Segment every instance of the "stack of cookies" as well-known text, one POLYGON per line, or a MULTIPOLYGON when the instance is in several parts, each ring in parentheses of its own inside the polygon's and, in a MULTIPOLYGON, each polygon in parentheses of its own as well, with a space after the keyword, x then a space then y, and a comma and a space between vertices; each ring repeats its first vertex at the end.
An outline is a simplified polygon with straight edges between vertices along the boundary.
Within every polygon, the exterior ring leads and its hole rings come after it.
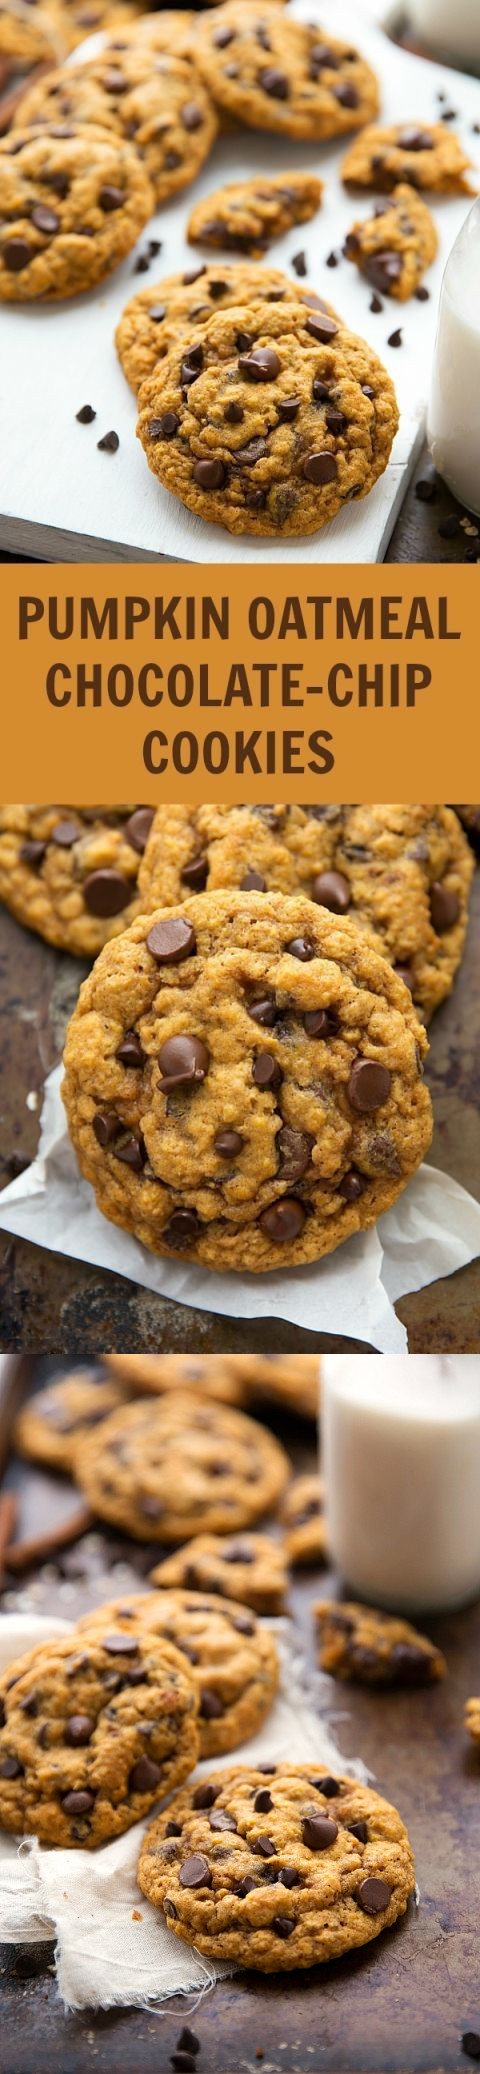
POLYGON ((10 908, 52 942, 100 956, 83 987, 68 1031, 63 1092, 70 1130, 82 1171, 93 1186, 102 1212, 153 1250, 219 1270, 259 1272, 312 1262, 378 1220, 414 1174, 430 1144, 433 1117, 422 1068, 428 1048, 425 1024, 451 988, 464 946, 473 856, 457 815, 445 806, 209 807, 116 810, 9 807, 0 812, 0 890, 10 908))

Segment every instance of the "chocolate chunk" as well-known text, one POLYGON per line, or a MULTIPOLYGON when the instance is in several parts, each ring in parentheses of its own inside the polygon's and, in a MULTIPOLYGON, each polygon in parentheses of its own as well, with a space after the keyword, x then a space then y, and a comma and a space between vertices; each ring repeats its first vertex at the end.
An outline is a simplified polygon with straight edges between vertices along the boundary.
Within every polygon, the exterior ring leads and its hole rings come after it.
POLYGON ((283 1126, 279 1133, 276 1142, 280 1158, 280 1169, 283 1180, 292 1185, 301 1180, 311 1163, 311 1155, 315 1140, 311 1134, 294 1129, 289 1126, 283 1126))
POLYGON ((132 895, 133 888, 121 872, 112 868, 103 868, 90 873, 84 880, 82 889, 84 904, 90 914, 102 919, 107 919, 122 911, 127 905, 132 895))
POLYGON ((315 484, 323 486, 336 479, 338 470, 335 456, 328 449, 323 451, 313 452, 308 455, 303 463, 302 471, 305 478, 315 484))
POLYGON ((285 948, 289 955, 301 962, 310 962, 315 956, 315 949, 309 940, 304 937, 299 937, 293 939, 288 942, 285 948))
POLYGON ((186 1859, 179 1872, 179 1881, 182 1886, 195 1889, 204 1886, 210 1887, 212 1883, 212 1873, 204 1856, 198 1853, 193 1855, 186 1859))
POLYGON ((246 379, 256 383, 272 381, 277 377, 281 369, 281 362, 278 355, 273 348, 267 346, 263 348, 260 347, 246 355, 241 355, 239 359, 239 369, 246 379))
POLYGON ((273 1806, 272 1797, 268 1788, 265 1787, 258 1790, 255 1796, 253 1805, 255 1812, 269 1812, 273 1806))
POLYGON ((362 1883, 355 1897, 363 1911, 374 1916, 382 1912, 388 1907, 391 1897, 391 1888, 381 1878, 367 1877, 362 1883))
POLYGON ((186 1209, 178 1209, 173 1214, 169 1222, 163 1229, 163 1237, 169 1247, 179 1251, 194 1244, 200 1231, 200 1222, 195 1211, 186 1209))
POLYGON ((367 1185, 367 1180, 355 1168, 351 1168, 345 1175, 339 1187, 339 1191, 346 1201, 354 1201, 360 1198, 364 1191, 367 1185))
POLYGON ((329 343, 338 332, 338 323, 326 313, 322 311, 322 313, 309 316, 306 322, 306 330, 318 343, 329 343))
POLYGON ((142 1793, 150 1793, 158 1784, 162 1775, 162 1767, 153 1761, 145 1754, 134 1765, 129 1775, 129 1791, 142 1793))
POLYGON ((95 1795, 93 1791, 86 1790, 70 1791, 61 1796, 61 1804, 65 1812, 69 1815, 81 1815, 90 1812, 94 1805, 95 1795))
POLYGON ((276 1089, 281 1083, 283 1077, 280 1064, 274 1056, 267 1052, 261 1052, 256 1055, 253 1065, 253 1080, 260 1089, 276 1089))
POLYGON ((177 415, 173 412, 167 412, 163 417, 152 419, 149 423, 148 429, 149 437, 154 441, 161 438, 169 440, 173 438, 177 431, 180 421, 177 415))
POLYGON ((273 1203, 262 1212, 259 1220, 261 1228, 266 1237, 276 1244, 290 1242, 299 1237, 305 1222, 306 1213, 302 1204, 295 1198, 286 1196, 273 1203))
POLYGON ((116 1052, 115 1056, 124 1067, 133 1069, 140 1068, 144 1065, 146 1056, 137 1033, 133 1030, 126 1032, 124 1037, 116 1052))
POLYGON ((287 75, 279 69, 274 67, 267 67, 259 72, 259 83, 265 92, 271 97, 282 100, 287 100, 289 96, 289 83, 287 75))
POLYGON ((339 1020, 336 1011, 320 1009, 305 1012, 303 1019, 304 1028, 307 1035, 313 1038, 321 1038, 326 1040, 336 1035, 339 1028, 339 1020))
POLYGON ((71 1717, 67 1720, 65 1728, 65 1739, 68 1744, 75 1746, 88 1744, 95 1726, 94 1718, 83 1713, 71 1717))
POLYGON ((338 1824, 329 1817, 318 1814, 314 1814, 305 1818, 302 1823, 302 1838, 305 1845, 312 1851, 322 1851, 330 1847, 335 1841, 338 1834, 338 1824))
POLYGON ((112 453, 118 450, 120 442, 118 433, 114 429, 110 429, 97 443, 97 449, 112 453))
POLYGON ((154 808, 140 807, 126 820, 123 831, 124 837, 139 855, 144 852, 154 817, 154 808))
POLYGON ((433 882, 430 892, 430 911, 433 928, 437 934, 443 934, 455 925, 459 917, 460 906, 457 894, 443 882, 433 882))
POLYGON ((98 1142, 103 1149, 114 1142, 121 1132, 123 1127, 120 1119, 115 1112, 99 1111, 94 1116, 92 1120, 92 1127, 98 1142))
POLYGON ((222 1159, 227 1159, 234 1158, 241 1150, 245 1142, 243 1137, 240 1133, 233 1129, 226 1128, 218 1133, 214 1140, 214 1149, 222 1159))
POLYGON ((351 900, 351 894, 349 882, 341 872, 331 870, 318 875, 314 880, 312 888, 312 899, 334 913, 339 915, 343 914, 348 910, 351 900))
POLYGON ((8 271, 15 272, 20 272, 29 264, 34 255, 34 250, 22 236, 14 236, 2 247, 2 254, 3 262, 8 271))
POLYGON ((207 1781, 200 1783, 196 1788, 192 1797, 192 1804, 195 1809, 208 1809, 214 1805, 220 1791, 220 1785, 214 1786, 207 1781))
POLYGON ((38 869, 42 863, 46 854, 47 848, 47 843, 39 840, 30 839, 24 842, 21 847, 19 853, 20 862, 33 869, 38 869))
POLYGON ((201 1689, 200 1698, 200 1712, 203 1718, 207 1720, 219 1719, 223 1717, 225 1710, 223 1703, 217 1694, 211 1688, 207 1687, 201 1689))
POLYGON ((226 480, 226 472, 225 467, 221 460, 213 457, 196 460, 194 465, 193 476, 196 483, 202 488, 208 490, 216 490, 223 486, 226 480))
POLYGON ((194 1035, 182 1034, 166 1040, 159 1053, 158 1060, 162 1076, 160 1087, 164 1092, 179 1086, 203 1081, 208 1071, 210 1056, 207 1048, 199 1037, 194 1035))
POLYGON ((387 1068, 373 1061, 357 1058, 352 1066, 348 1084, 348 1095, 351 1106, 359 1113, 373 1113, 387 1101, 391 1085, 391 1074, 387 1068))
POLYGON ((177 964, 196 953, 196 939, 194 929, 190 922, 181 917, 168 917, 153 924, 146 939, 146 946, 159 964, 177 964))

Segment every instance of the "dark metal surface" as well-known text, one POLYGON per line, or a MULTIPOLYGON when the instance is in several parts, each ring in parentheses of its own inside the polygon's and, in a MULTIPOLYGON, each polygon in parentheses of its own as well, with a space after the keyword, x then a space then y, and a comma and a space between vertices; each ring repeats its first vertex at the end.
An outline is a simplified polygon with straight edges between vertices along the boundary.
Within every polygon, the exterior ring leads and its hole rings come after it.
MULTIPOLYGON (((175 1304, 110 1273, 72 1261, 2 1234, 0 1238, 0 1348, 48 1348, 80 1358, 108 1346, 130 1350, 225 1351, 235 1345, 236 1351, 341 1348, 347 1341, 306 1333, 281 1320, 239 1321, 175 1304)), ((66 1021, 72 1009, 84 967, 80 963, 50 950, 40 939, 22 929, 3 911, 0 920, 0 1049, 2 1129, 0 1143, 0 1180, 4 1186, 18 1162, 31 1159, 37 1144, 42 1085, 46 1074, 60 1057, 66 1021), (36 1108, 26 1106, 27 1093, 36 1099, 36 1108)), ((427 1075, 434 1103, 435 1131, 430 1160, 478 1197, 480 1193, 480 875, 476 871, 467 947, 453 993, 432 1023, 427 1075)), ((396 1307, 408 1330, 411 1350, 477 1351, 480 1347, 480 1264, 479 1260, 446 1280, 405 1298, 396 1307)))
MULTIPOLYGON (((376 1786, 401 1809, 414 1844, 421 1899, 396 1929, 352 1957, 308 1973, 269 1977, 239 1974, 220 1984, 193 2013, 178 1997, 159 2015, 134 2011, 65 2016, 58 1999, 52 1967, 52 1947, 0 1947, 1 2074, 84 2074, 87 2066, 103 2074, 160 2074, 167 2070, 183 2023, 190 2021, 200 2041, 199 2074, 323 2074, 458 2074, 467 2064, 461 2052, 461 2033, 480 2029, 478 1926, 480 1907, 480 1766, 462 1730, 464 1699, 479 1686, 480 1606, 428 1626, 447 1655, 449 1679, 428 1691, 372 1694, 359 1687, 331 1684, 331 1710, 344 1761, 359 1754, 371 1770, 376 1786)), ((293 1614, 307 1659, 313 1664, 312 1599, 336 1582, 324 1571, 295 1584, 291 1597, 293 1614)), ((79 1577, 68 1606, 50 1569, 41 1606, 75 1619, 92 1596, 79 1577)), ((274 1422, 297 1467, 314 1464, 313 1444, 291 1419, 274 1422)), ((50 1515, 51 1479, 36 1475, 37 1524, 50 1515)), ((132 1546, 104 1536, 106 1559, 132 1558, 132 1546)), ((25 1483, 23 1510, 28 1511, 27 1470, 12 1466, 12 1477, 25 1483)), ((145 1550, 135 1552, 144 1569, 145 1550)))

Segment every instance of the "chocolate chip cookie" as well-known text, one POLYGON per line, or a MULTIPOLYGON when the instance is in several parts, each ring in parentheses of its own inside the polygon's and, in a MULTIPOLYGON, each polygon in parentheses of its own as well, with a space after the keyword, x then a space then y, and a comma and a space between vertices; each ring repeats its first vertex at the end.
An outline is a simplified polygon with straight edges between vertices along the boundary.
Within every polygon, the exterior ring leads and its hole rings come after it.
POLYGON ((154 817, 139 875, 140 895, 145 907, 180 901, 183 889, 216 891, 223 887, 289 894, 299 890, 334 914, 347 914, 357 928, 367 933, 408 984, 421 1017, 426 1022, 450 991, 462 955, 466 933, 473 860, 454 811, 443 806, 394 805, 230 807, 205 804, 197 808, 165 805, 154 817))
MULTIPOLYGON (((40 934, 48 943, 82 957, 95 956, 109 938, 122 932, 138 910, 137 884, 140 861, 154 813, 148 807, 84 807, 31 805, 0 806, 0 898, 20 922, 40 934)), ((125 1067, 132 1060, 124 1054, 125 1067)))
POLYGON ((177 1793, 167 1810, 148 1829, 142 1845, 138 1875, 140 1888, 163 1911, 170 1929, 209 1957, 266 1972, 289 1970, 335 1959, 371 1941, 405 1912, 414 1884, 414 1863, 408 1835, 398 1813, 374 1791, 350 1778, 323 1777, 310 1766, 281 1764, 258 1769, 234 1766, 177 1793))
POLYGON ((142 0, 47 0, 48 15, 59 38, 55 61, 58 65, 65 54, 72 51, 87 38, 107 28, 118 35, 131 32, 137 37, 142 21, 141 8, 142 0))
POLYGON ((241 1370, 237 1370, 235 1357, 213 1355, 209 1356, 178 1355, 116 1354, 102 1356, 102 1362, 122 1381, 144 1394, 161 1395, 172 1390, 185 1389, 198 1393, 199 1399, 211 1398, 240 1405, 247 1404, 249 1392, 241 1370))
MULTIPOLYGON (((67 1035, 63 1094, 74 1148, 102 1212, 156 1252, 183 1256, 213 1269, 261 1272, 318 1259, 359 1229, 366 1229, 391 1205, 419 1164, 432 1138, 431 1103, 421 1072, 427 1041, 406 986, 346 917, 338 917, 303 897, 221 892, 191 897, 180 906, 140 917, 118 942, 106 946, 83 986, 67 1035), (127 1037, 137 1045, 137 1061, 126 1067, 122 1055, 127 1037)), ((229 1519, 193 1521, 222 1531, 229 1519)))
MULTIPOLYGON (((8 6, 4 4, 0 10, 0 60, 5 62, 7 73, 17 76, 39 64, 57 64, 63 56, 67 45, 49 6, 31 5, 31 0, 8 0, 8 6)), ((2 77, 2 88, 5 83, 2 77)))
POLYGON ((261 1613, 280 1614, 284 1609, 288 1580, 282 1544, 268 1535, 253 1532, 234 1537, 209 1535, 197 1536, 158 1565, 151 1573, 151 1582, 160 1588, 182 1586, 188 1591, 218 1593, 235 1600, 261 1613))
POLYGON ((324 1512, 325 1502, 325 1490, 323 1479, 316 1473, 306 1473, 296 1477, 288 1488, 282 1505, 281 1516, 284 1529, 287 1560, 293 1566, 313 1566, 327 1561, 327 1538, 324 1512))
POLYGON ((201 1531, 234 1532, 249 1525, 276 1505, 289 1475, 289 1462, 279 1443, 267 1430, 235 1408, 221 1404, 200 1403, 193 1394, 180 1391, 156 1402, 145 1400, 119 1408, 102 1426, 101 1433, 86 1437, 76 1451, 76 1478, 95 1512, 141 1540, 179 1543, 201 1531))
POLYGON ((387 373, 370 349, 327 314, 295 303, 254 304, 214 316, 203 326, 201 338, 186 334, 140 389, 138 431, 149 465, 165 487, 195 514, 234 533, 287 537, 315 533, 351 500, 365 497, 387 465, 398 421, 395 393, 387 373))
POLYGON ((427 189, 438 195, 474 192, 466 176, 470 163, 454 131, 440 123, 416 125, 400 123, 387 126, 370 126, 356 139, 349 149, 342 165, 342 180, 348 188, 372 188, 378 192, 392 192, 400 182, 420 190, 427 189))
POLYGON ((261 258, 271 242, 293 227, 312 218, 320 206, 323 183, 311 174, 290 172, 285 176, 252 179, 227 185, 218 189, 196 204, 189 218, 187 232, 188 242, 226 251, 236 251, 261 258))
POLYGON ((195 44, 196 58, 214 100, 248 127, 283 133, 286 137, 329 140, 372 121, 379 107, 378 83, 372 70, 355 48, 326 34, 317 26, 293 19, 271 0, 262 11, 255 0, 226 0, 219 20, 209 12, 199 18, 195 44))
POLYGON ((0 1677, 0 1825, 19 1834, 34 1834, 47 1846, 94 1848, 125 1832, 189 1774, 196 1762, 199 1748, 196 1688, 184 1655, 149 1629, 129 1634, 114 1630, 97 1619, 94 1625, 33 1649, 0 1677))
POLYGON ((476 1697, 472 1697, 466 1701, 465 1716, 465 1725, 470 1735, 475 1743, 480 1743, 480 1698, 476 1697))
POLYGON ((318 1416, 320 1400, 320 1356, 303 1355, 255 1354, 231 1357, 238 1375, 243 1378, 253 1400, 270 1402, 301 1416, 316 1420, 318 1416))
POLYGON ((407 183, 394 188, 390 201, 377 202, 372 218, 356 221, 347 235, 344 247, 345 254, 359 269, 375 290, 403 302, 414 294, 437 251, 438 241, 435 224, 428 206, 407 183))
POLYGON ((271 1708, 278 1683, 279 1669, 277 1653, 272 1634, 258 1622, 252 1610, 226 1598, 180 1589, 139 1594, 129 1599, 116 1601, 79 1623, 78 1638, 93 1617, 95 1629, 101 1620, 131 1638, 139 1632, 144 1640, 151 1634, 175 1648, 187 1661, 197 1696, 200 1755, 203 1759, 230 1750, 254 1735, 271 1708))
POLYGON ((313 1609, 318 1629, 321 1668, 334 1677, 376 1686, 399 1685, 425 1685, 438 1681, 446 1674, 446 1664, 442 1652, 406 1621, 354 1602, 319 1601, 313 1609))
POLYGON ((86 132, 93 126, 108 130, 134 148, 151 184, 154 199, 149 208, 162 205, 195 178, 213 144, 217 131, 217 119, 212 102, 199 74, 176 54, 155 53, 148 45, 118 51, 114 58, 104 54, 48 75, 22 101, 22 120, 24 125, 75 123, 86 132))
POLYGON ((78 1369, 69 1375, 60 1377, 28 1398, 18 1414, 13 1431, 13 1445, 21 1454, 54 1468, 67 1471, 74 1469, 78 1439, 102 1422, 126 1397, 120 1381, 95 1377, 91 1371, 78 1369))
POLYGON ((153 209, 152 189, 144 166, 133 145, 104 130, 88 131, 54 120, 39 131, 23 128, 10 131, 0 142, 0 301, 68 298, 92 287, 112 271, 131 248, 153 209))
POLYGON ((195 337, 216 310, 250 304, 258 294, 265 303, 301 299, 303 304, 333 315, 331 308, 314 293, 305 294, 279 270, 246 263, 224 264, 211 262, 168 276, 134 296, 124 308, 115 333, 117 352, 127 379, 136 394, 155 367, 186 333, 195 337))

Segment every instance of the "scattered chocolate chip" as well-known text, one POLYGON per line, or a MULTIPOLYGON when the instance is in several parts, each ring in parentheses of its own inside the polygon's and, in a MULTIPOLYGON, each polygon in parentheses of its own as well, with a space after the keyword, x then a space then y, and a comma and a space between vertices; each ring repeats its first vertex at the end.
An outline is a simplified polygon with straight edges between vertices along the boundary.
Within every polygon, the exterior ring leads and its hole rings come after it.
POLYGON ((83 1713, 70 1717, 67 1721, 65 1727, 65 1739, 68 1744, 75 1746, 88 1744, 95 1726, 94 1718, 83 1713))
POLYGON ((97 449, 113 453, 118 450, 120 442, 118 433, 113 429, 105 434, 97 443, 97 449))
POLYGON ((181 1885, 188 1888, 196 1888, 204 1886, 210 1887, 212 1883, 212 1873, 204 1856, 200 1854, 195 1854, 186 1859, 179 1872, 179 1880, 181 1885))
POLYGON ((163 1091, 168 1091, 178 1086, 200 1082, 204 1080, 208 1071, 210 1057, 207 1047, 196 1035, 181 1034, 166 1040, 159 1053, 158 1060, 162 1076, 159 1084, 163 1091))
POLYGON ((437 494, 437 481, 435 471, 432 469, 431 473, 423 476, 418 480, 415 486, 415 496, 421 501, 429 502, 434 500, 437 494))
POLYGON ((304 249, 292 256, 291 263, 296 273, 299 278, 306 278, 308 271, 307 257, 304 249))
POLYGON ((458 919, 460 910, 458 895, 443 882, 433 882, 430 892, 430 912, 433 927, 437 934, 443 934, 455 925, 458 919))
POLYGON ((200 2050, 200 2043, 196 2035, 189 2026, 184 2026, 177 2041, 177 2050, 189 2051, 195 2057, 200 2050))
POLYGON ((322 1851, 330 1847, 335 1841, 338 1834, 338 1824, 329 1817, 315 1814, 305 1818, 302 1823, 302 1838, 305 1845, 312 1851, 322 1851))
POLYGON ((438 534, 443 538, 449 539, 458 537, 461 532, 460 520, 458 514, 450 513, 438 524, 438 534))
POLYGON ((102 868, 91 873, 84 879, 82 889, 84 904, 88 912, 101 919, 107 919, 122 911, 127 906, 132 894, 132 886, 119 870, 111 868, 102 868))
POLYGON ((252 1068, 254 1084, 262 1089, 276 1089, 281 1083, 283 1077, 280 1064, 274 1056, 267 1052, 261 1052, 256 1055, 252 1068))
POLYGON ((351 892, 348 880, 339 872, 332 870, 318 875, 314 880, 312 888, 312 899, 330 911, 338 915, 344 914, 349 908, 351 901, 351 892))
POLYGON ((262 1212, 259 1220, 261 1228, 266 1237, 276 1244, 292 1242, 301 1234, 305 1222, 306 1212, 301 1202, 292 1197, 283 1197, 262 1212))
POLYGON ((424 303, 430 299, 430 291, 425 284, 420 284, 415 290, 415 297, 419 302, 424 303))
POLYGON ((83 424, 90 424, 96 418, 96 412, 91 405, 85 403, 76 414, 77 421, 83 424))
POLYGON ((355 1897, 363 1911, 374 1916, 382 1912, 388 1907, 391 1897, 391 1889, 382 1879, 374 1877, 368 1877, 362 1883, 355 1897))
POLYGON ((182 917, 169 917, 153 924, 146 938, 147 948, 159 964, 177 964, 196 953, 196 937, 192 924, 182 917))
POLYGON ((153 1761, 145 1754, 135 1764, 129 1774, 129 1791, 149 1794, 158 1784, 162 1775, 162 1767, 153 1761))
POLYGON ((348 1097, 351 1105, 358 1113, 370 1113, 382 1106, 388 1099, 391 1083, 391 1074, 387 1068, 373 1061, 357 1058, 352 1066, 348 1084, 348 1097))
POLYGON ((245 1142, 244 1138, 240 1133, 233 1129, 226 1128, 218 1133, 214 1140, 214 1149, 220 1158, 228 1160, 235 1157, 241 1150, 245 1142))
POLYGON ((372 296, 369 306, 371 313, 377 314, 382 312, 383 308, 383 304, 378 294, 374 293, 372 296))
POLYGON ((393 348, 397 348, 402 345, 403 339, 402 329, 400 327, 394 330, 387 340, 388 345, 393 348))

